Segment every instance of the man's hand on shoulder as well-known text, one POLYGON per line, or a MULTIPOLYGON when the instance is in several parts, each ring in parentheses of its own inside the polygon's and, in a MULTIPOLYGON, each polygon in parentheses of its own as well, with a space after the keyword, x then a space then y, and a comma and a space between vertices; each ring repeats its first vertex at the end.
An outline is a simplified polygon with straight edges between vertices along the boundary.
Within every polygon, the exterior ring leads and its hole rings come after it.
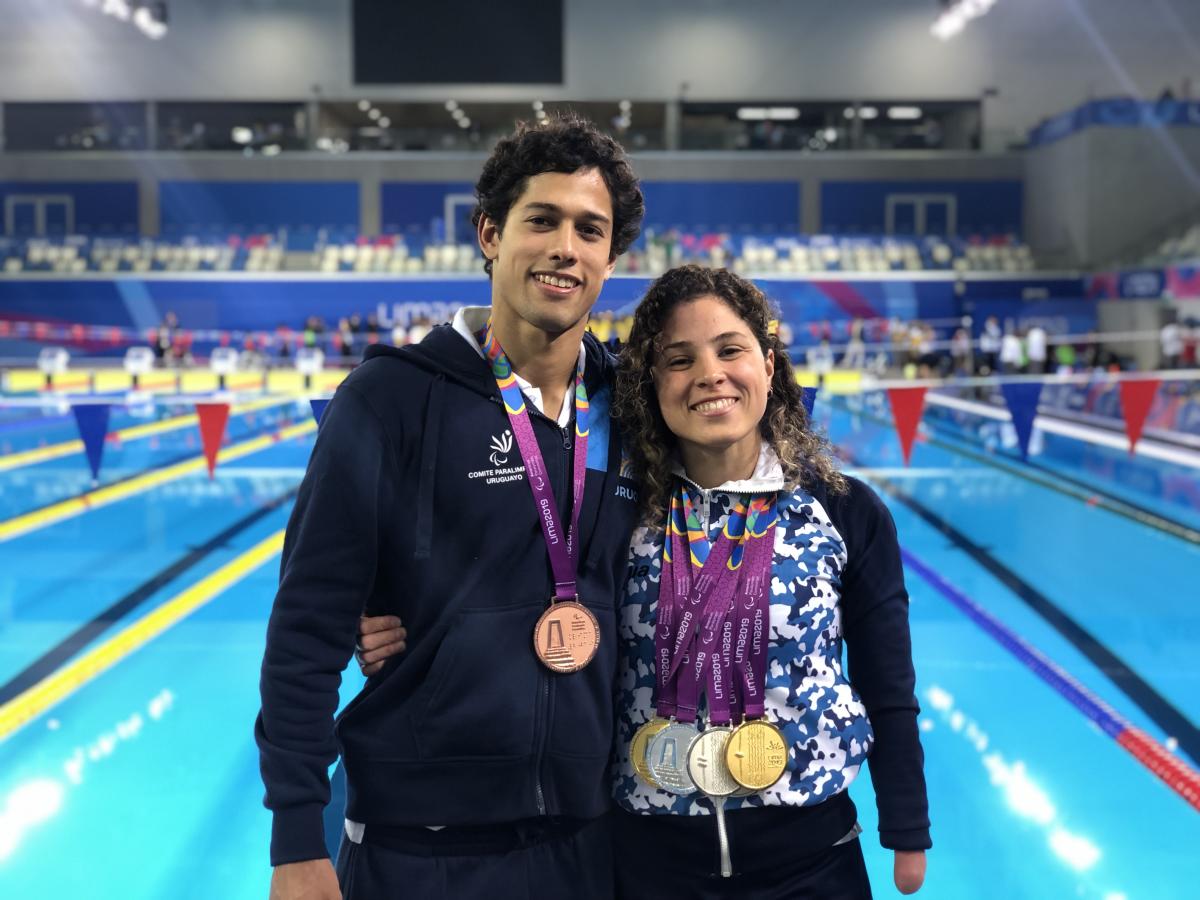
POLYGON ((327 859, 317 859, 281 865, 274 868, 271 883, 269 900, 342 900, 342 896, 332 863, 327 859))

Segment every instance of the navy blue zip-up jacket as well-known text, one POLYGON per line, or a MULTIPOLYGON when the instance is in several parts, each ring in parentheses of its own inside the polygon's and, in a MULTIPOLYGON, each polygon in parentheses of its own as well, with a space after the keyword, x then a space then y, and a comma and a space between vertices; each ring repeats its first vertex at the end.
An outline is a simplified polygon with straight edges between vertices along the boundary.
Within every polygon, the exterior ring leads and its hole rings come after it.
MULTIPOLYGON (((348 778, 347 817, 369 825, 492 824, 543 816, 595 817, 608 809, 607 767, 613 738, 612 691, 616 658, 615 611, 637 504, 633 482, 620 477, 622 454, 609 414, 613 359, 588 335, 585 376, 591 410, 586 489, 580 520, 580 597, 601 623, 601 644, 593 662, 577 674, 555 675, 541 665, 533 650, 533 628, 553 592, 553 579, 533 500, 494 377, 485 361, 449 326, 440 326, 416 347, 371 347, 364 362, 344 382, 327 408, 287 531, 279 587, 269 624, 261 678, 262 709, 255 728, 267 805, 273 812, 271 865, 325 857, 322 811, 329 798, 328 768, 340 751, 348 778), (359 615, 399 614, 409 631, 409 648, 373 677, 333 724, 341 675, 354 650, 359 615)), ((575 427, 563 429, 528 406, 563 522, 568 522, 575 427)))

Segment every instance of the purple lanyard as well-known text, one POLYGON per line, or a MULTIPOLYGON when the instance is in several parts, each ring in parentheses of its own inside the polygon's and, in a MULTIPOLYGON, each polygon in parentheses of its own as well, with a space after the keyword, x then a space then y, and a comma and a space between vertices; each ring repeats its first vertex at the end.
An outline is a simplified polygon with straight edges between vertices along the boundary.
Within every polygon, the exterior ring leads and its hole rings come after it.
POLYGON ((738 576, 745 510, 741 504, 731 513, 716 544, 710 548, 702 525, 698 520, 684 487, 678 497, 673 496, 664 547, 664 561, 656 619, 656 663, 659 715, 687 722, 695 721, 701 679, 716 678, 716 685, 709 685, 709 705, 716 722, 722 716, 729 721, 729 679, 718 647, 738 576), (693 566, 701 570, 693 582, 693 566))
POLYGON ((672 493, 663 545, 663 559, 655 620, 655 684, 657 696, 657 714, 663 718, 674 718, 677 711, 677 694, 672 672, 672 650, 674 643, 674 625, 680 598, 687 598, 690 580, 685 567, 673 565, 673 559, 687 559, 675 545, 674 537, 687 531, 683 510, 678 493, 672 493))
POLYGON ((743 562, 743 572, 733 604, 733 637, 732 664, 740 676, 740 700, 746 718, 761 718, 764 711, 767 646, 769 631, 769 598, 777 516, 774 497, 754 499, 746 526, 748 544, 743 562))
POLYGON ((575 542, 586 480, 587 445, 589 425, 589 404, 584 381, 584 363, 581 355, 574 382, 576 437, 574 449, 573 484, 573 501, 570 527, 564 537, 553 491, 547 480, 546 468, 530 420, 524 397, 518 385, 510 363, 494 334, 492 322, 489 318, 482 345, 501 393, 504 405, 524 463, 526 479, 533 494, 555 581, 555 600, 577 600, 577 548, 575 542))

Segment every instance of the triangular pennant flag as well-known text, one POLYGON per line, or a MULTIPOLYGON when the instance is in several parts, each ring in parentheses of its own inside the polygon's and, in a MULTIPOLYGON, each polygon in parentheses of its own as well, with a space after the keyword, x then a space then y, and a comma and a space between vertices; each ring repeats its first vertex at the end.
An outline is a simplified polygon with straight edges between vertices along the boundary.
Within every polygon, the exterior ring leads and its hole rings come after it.
POLYGON ((1017 436, 1019 449, 1023 460, 1028 460, 1028 450, 1032 433, 1032 428, 1043 386, 1042 382, 1001 383, 1001 391, 1009 409, 1017 436))
POLYGON ((327 399, 311 399, 310 403, 313 415, 319 427, 322 420, 326 407, 330 401, 327 399))
POLYGON ((72 407, 77 426, 94 479, 98 479, 110 415, 111 404, 79 404, 72 407))
POLYGON ((811 419, 818 389, 818 387, 802 387, 802 401, 809 418, 811 419))
POLYGON ((197 403, 196 408, 201 436, 203 451, 207 461, 210 479, 214 477, 217 458, 224 437, 229 415, 229 403, 197 403))
POLYGON ((1119 386, 1121 405, 1130 444, 1129 451, 1132 455, 1136 445, 1141 436, 1145 421, 1157 393, 1160 383, 1158 378, 1132 381, 1121 381, 1119 386))
POLYGON ((909 464, 914 440, 921 417, 926 389, 925 387, 906 387, 902 388, 889 388, 887 392, 891 403, 894 422, 900 442, 905 465, 909 464))

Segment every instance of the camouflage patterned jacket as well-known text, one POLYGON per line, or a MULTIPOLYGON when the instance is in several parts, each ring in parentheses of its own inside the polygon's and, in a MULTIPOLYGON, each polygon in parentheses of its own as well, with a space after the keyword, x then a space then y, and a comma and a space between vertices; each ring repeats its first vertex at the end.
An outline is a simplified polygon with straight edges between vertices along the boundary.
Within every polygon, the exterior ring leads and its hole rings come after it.
MULTIPOLYGON (((895 529, 890 512, 868 486, 851 477, 847 494, 830 494, 821 486, 787 490, 775 453, 765 448, 754 477, 705 491, 683 479, 702 509, 711 541, 720 531, 736 498, 777 491, 779 519, 775 535, 770 612, 766 706, 767 717, 779 726, 790 743, 788 770, 775 786, 749 798, 728 800, 727 809, 761 806, 813 807, 845 791, 868 758, 878 801, 881 843, 891 849, 924 849, 931 845, 908 626, 908 604, 895 529), (851 676, 842 668, 842 641, 847 645, 851 676)), ((696 795, 681 797, 650 787, 635 776, 628 749, 635 730, 654 715, 654 626, 661 566, 663 528, 640 527, 632 536, 624 602, 619 614, 618 717, 614 794, 618 806, 639 814, 709 815, 711 808, 696 795)))

